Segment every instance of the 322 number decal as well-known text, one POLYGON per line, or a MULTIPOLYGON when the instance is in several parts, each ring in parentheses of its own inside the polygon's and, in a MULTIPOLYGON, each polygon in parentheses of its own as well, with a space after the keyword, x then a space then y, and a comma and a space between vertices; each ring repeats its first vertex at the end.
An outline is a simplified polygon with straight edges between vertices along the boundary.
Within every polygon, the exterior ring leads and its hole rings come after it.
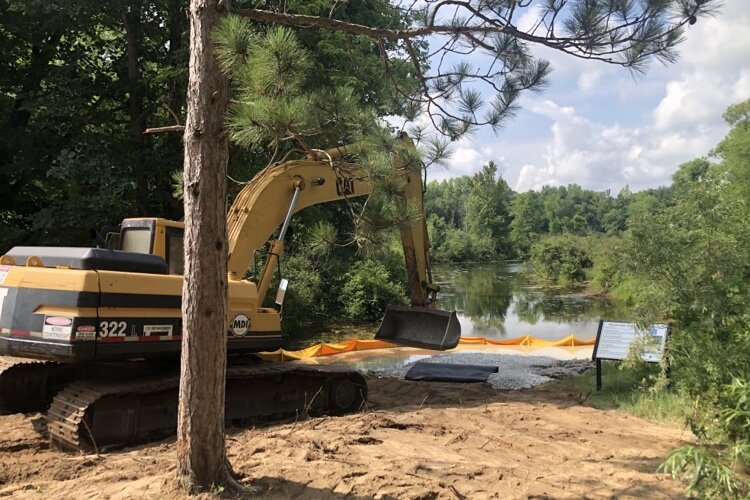
POLYGON ((100 337, 122 337, 126 336, 127 323, 124 321, 102 321, 99 325, 100 333, 100 337))

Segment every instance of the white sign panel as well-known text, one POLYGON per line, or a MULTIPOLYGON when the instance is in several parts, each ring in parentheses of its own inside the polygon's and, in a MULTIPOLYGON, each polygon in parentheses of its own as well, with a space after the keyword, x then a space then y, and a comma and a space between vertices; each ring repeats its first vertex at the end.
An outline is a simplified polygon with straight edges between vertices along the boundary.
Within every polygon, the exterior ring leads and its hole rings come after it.
POLYGON ((281 279, 280 282, 275 300, 276 305, 283 305, 284 299, 288 286, 288 279, 281 279))
POLYGON ((648 329, 640 329, 634 323, 607 321, 601 322, 593 357, 595 359, 621 360, 626 358, 633 343, 637 341, 643 346, 642 361, 657 363, 661 360, 665 347, 668 330, 668 326, 664 324, 651 325, 648 329))
POLYGON ((144 325, 143 330, 144 336, 171 336, 173 332, 173 325, 144 325))

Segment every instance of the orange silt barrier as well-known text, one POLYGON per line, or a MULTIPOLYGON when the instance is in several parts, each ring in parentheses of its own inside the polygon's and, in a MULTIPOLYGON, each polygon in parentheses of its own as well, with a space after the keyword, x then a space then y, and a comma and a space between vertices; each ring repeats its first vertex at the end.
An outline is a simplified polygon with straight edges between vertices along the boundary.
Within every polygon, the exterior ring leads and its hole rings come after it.
MULTIPOLYGON (((313 357, 335 355, 350 352, 399 347, 395 344, 379 340, 361 340, 354 339, 336 343, 321 343, 298 351, 289 351, 281 349, 271 352, 258 353, 260 357, 269 361, 285 361, 305 359, 313 357)), ((546 340, 527 335, 510 339, 499 340, 482 337, 461 337, 459 345, 497 345, 539 347, 574 347, 595 345, 595 339, 578 339, 573 334, 557 340, 546 340)))

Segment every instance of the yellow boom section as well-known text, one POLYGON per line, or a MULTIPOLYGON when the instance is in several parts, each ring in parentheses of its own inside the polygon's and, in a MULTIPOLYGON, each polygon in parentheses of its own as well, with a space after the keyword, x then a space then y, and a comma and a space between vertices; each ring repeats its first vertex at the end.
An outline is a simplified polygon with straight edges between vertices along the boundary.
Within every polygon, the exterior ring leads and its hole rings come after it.
MULTIPOLYGON (((334 163, 332 158, 346 152, 345 147, 322 154, 325 160, 305 159, 277 164, 264 169, 241 190, 228 213, 229 260, 228 269, 231 276, 241 279, 251 262, 255 251, 263 247, 273 233, 284 221, 291 208, 292 214, 312 205, 366 195, 372 193, 372 186, 366 174, 358 165, 351 163, 334 163), (298 189, 297 200, 292 203, 298 189)), ((426 305, 429 295, 428 256, 429 245, 424 217, 399 229, 404 248, 411 301, 416 305, 426 305)), ((402 176, 406 183, 406 200, 424 210, 421 174, 395 164, 394 175, 402 176)), ((263 301, 272 269, 267 267, 259 282, 259 300, 263 301)), ((273 241, 271 252, 277 254, 283 252, 283 241, 273 241)))
POLYGON ((296 187, 302 188, 294 210, 295 213, 309 206, 351 197, 370 194, 372 189, 364 174, 356 165, 350 164, 338 165, 334 171, 327 161, 298 160, 271 166, 263 170, 244 187, 238 195, 228 213, 229 260, 228 271, 238 277, 242 277, 251 262, 254 252, 262 247, 284 220, 290 206, 296 187))

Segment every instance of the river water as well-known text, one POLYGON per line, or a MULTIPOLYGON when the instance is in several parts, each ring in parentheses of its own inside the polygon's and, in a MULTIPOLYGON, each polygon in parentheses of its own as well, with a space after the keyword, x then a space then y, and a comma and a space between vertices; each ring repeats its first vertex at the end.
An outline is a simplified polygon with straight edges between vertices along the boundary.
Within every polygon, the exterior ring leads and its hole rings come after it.
MULTIPOLYGON (((550 340, 556 340, 572 334, 581 339, 595 338, 599 319, 626 319, 624 308, 604 299, 586 296, 583 287, 557 286, 543 283, 524 270, 524 264, 515 262, 494 262, 490 263, 443 264, 433 265, 433 279, 441 286, 437 307, 444 310, 457 310, 463 336, 482 336, 495 339, 507 339, 527 335, 550 340)), ((353 338, 370 339, 374 337, 378 324, 356 326, 340 325, 318 333, 301 332, 289 336, 285 341, 285 349, 299 349, 321 342, 336 342, 353 338)))
POLYGON ((553 340, 572 334, 579 338, 594 338, 599 318, 610 319, 622 317, 624 313, 622 306, 598 297, 586 296, 583 286, 557 286, 543 283, 524 270, 525 264, 516 262, 495 262, 491 263, 446 264, 435 265, 433 271, 434 281, 441 286, 438 305, 440 309, 457 311, 462 329, 462 336, 482 336, 495 339, 506 339, 526 335, 553 340))

